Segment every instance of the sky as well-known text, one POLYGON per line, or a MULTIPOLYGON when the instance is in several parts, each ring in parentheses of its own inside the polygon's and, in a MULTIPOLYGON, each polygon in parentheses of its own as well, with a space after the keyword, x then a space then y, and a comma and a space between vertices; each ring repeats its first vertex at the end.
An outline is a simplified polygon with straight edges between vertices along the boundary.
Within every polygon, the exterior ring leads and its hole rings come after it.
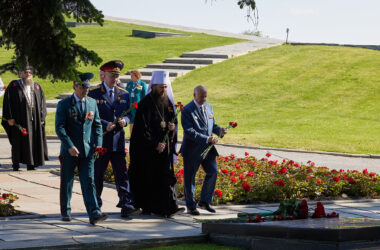
MULTIPOLYGON (((260 0, 256 0, 259 18, 258 30, 265 36, 286 40, 286 29, 289 28, 289 40, 296 42, 313 42, 380 45, 380 0, 260 0)), ((209 29, 235 33, 241 33, 255 29, 252 23, 247 21, 245 9, 241 10, 237 4, 237 0, 106 0, 90 0, 93 4, 107 16, 121 17, 170 24, 209 29)))

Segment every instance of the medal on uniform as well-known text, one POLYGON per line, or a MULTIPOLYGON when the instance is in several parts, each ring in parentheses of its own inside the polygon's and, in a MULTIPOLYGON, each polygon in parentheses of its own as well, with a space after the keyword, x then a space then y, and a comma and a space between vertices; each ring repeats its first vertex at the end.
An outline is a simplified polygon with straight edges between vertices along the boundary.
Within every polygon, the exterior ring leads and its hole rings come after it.
POLYGON ((166 123, 163 119, 160 124, 160 125, 162 129, 166 128, 166 123))
POLYGON ((133 91, 131 94, 131 98, 134 98, 135 97, 135 93, 133 91))

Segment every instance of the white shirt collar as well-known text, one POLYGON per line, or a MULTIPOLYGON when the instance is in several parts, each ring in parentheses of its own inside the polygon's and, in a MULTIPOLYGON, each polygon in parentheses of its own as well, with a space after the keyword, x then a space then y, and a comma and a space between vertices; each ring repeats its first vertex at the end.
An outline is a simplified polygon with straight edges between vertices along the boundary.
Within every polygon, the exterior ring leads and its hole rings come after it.
MULTIPOLYGON (((110 90, 111 90, 105 82, 103 82, 107 93, 109 95, 110 90)), ((115 90, 114 93, 115 95, 115 90)), ((114 89, 113 88, 113 90, 114 90, 114 89)))

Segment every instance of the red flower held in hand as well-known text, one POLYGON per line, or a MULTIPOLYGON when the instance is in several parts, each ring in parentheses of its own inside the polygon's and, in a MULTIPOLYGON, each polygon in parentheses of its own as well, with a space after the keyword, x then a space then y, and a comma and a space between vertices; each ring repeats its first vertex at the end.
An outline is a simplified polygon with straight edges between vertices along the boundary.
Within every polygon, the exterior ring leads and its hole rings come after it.
POLYGON ((133 105, 136 110, 138 107, 138 103, 136 102, 134 102, 133 105))
POLYGON ((251 187, 248 183, 244 182, 243 181, 242 186, 245 192, 247 192, 251 191, 251 187))
POLYGON ((218 196, 218 197, 222 198, 223 194, 221 190, 217 189, 214 191, 214 195, 218 196))
POLYGON ((21 130, 21 133, 24 135, 28 135, 28 133, 26 129, 25 128, 21 130))

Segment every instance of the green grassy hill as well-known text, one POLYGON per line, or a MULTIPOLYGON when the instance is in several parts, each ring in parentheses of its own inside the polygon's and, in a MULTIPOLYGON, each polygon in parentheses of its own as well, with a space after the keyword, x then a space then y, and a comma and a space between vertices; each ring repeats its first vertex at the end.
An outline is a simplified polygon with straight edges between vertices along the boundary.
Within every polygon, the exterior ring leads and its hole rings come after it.
POLYGON ((196 70, 175 81, 174 88, 176 99, 186 103, 192 99, 192 88, 201 83, 208 87, 208 100, 213 106, 218 124, 225 126, 230 121, 237 121, 240 125, 229 132, 222 142, 241 144, 344 152, 361 153, 380 153, 380 101, 380 52, 366 49, 339 47, 311 46, 288 46, 284 45, 261 50, 214 65, 196 70))
MULTIPOLYGON (((105 63, 110 60, 119 59, 125 63, 125 67, 121 73, 125 73, 129 70, 145 67, 146 64, 153 63, 160 63, 166 58, 179 56, 184 52, 189 52, 206 48, 220 46, 235 43, 244 40, 209 35, 205 34, 184 32, 180 31, 180 33, 190 34, 192 36, 182 37, 168 37, 149 39, 140 38, 131 36, 133 29, 138 29, 171 32, 178 32, 174 30, 115 22, 107 21, 104 26, 81 26, 70 29, 76 34, 76 42, 90 50, 95 50, 105 63)), ((47 99, 54 99, 61 93, 70 92, 72 89, 72 82, 62 82, 52 83, 47 79, 36 79, 43 87, 47 99)), ((82 66, 78 69, 83 72, 91 72, 95 74, 94 82, 99 81, 99 66, 82 66)), ((13 54, 13 51, 8 51, 0 47, 0 64, 9 62, 13 54)), ((6 85, 12 80, 18 77, 10 73, 7 73, 0 76, 6 85)), ((2 105, 2 99, 0 99, 0 108, 2 105)))

